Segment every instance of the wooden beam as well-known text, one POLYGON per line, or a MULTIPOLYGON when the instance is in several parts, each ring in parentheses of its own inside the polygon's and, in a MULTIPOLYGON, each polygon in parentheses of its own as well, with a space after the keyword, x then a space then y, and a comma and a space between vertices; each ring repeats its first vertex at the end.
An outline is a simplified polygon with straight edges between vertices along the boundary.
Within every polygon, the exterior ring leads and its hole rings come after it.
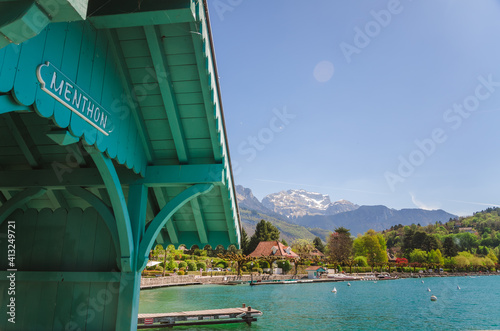
POLYGON ((166 222, 166 227, 168 235, 172 244, 179 244, 179 234, 176 225, 175 226, 173 215, 172 216, 169 221, 166 222))
POLYGON ((121 272, 128 272, 132 271, 133 261, 131 260, 133 251, 133 238, 130 221, 125 198, 122 189, 120 179, 119 179, 111 159, 93 147, 86 148, 97 167, 105 184, 108 193, 110 198, 117 226, 121 260, 121 272))
POLYGON ((179 1, 172 2, 170 1, 144 1, 142 5, 142 10, 138 10, 136 1, 134 6, 129 10, 124 10, 123 1, 118 3, 114 11, 107 8, 98 11, 88 18, 97 29, 106 29, 142 26, 153 24, 167 24, 191 22, 195 20, 194 13, 194 9, 192 5, 192 1, 183 1, 187 4, 182 7, 178 6, 179 1), (147 10, 144 6, 148 6, 148 4, 156 7, 147 10), (173 8, 171 3, 175 3, 178 8, 173 8))
POLYGON ((226 190, 226 186, 220 186, 221 195, 225 213, 226 217, 226 221, 228 232, 229 237, 231 244, 234 244, 239 250, 240 246, 239 227, 237 223, 237 219, 234 214, 236 210, 232 208, 232 197, 226 190), (238 231, 236 230, 238 226, 238 231))
POLYGON ((40 155, 36 147, 36 145, 33 141, 22 120, 18 114, 14 113, 4 114, 4 118, 13 136, 31 167, 38 168, 39 166, 40 155))
POLYGON ((207 230, 206 227, 205 222, 200 205, 198 199, 199 198, 193 198, 195 199, 191 200, 192 209, 200 241, 203 244, 208 244, 207 230))
MULTIPOLYGON (((84 282, 82 283, 92 282, 115 283, 120 281, 120 272, 74 272, 62 271, 64 272, 56 271, 15 271, 16 281, 23 282, 84 282)), ((8 271, 0 271, 0 275, 1 279, 6 279, 12 273, 8 271)))
POLYGON ((176 97, 164 53, 164 48, 162 39, 157 27, 149 25, 144 27, 145 34, 152 59, 157 78, 160 91, 164 104, 177 153, 179 162, 182 164, 188 163, 188 153, 186 141, 182 124, 180 118, 176 97))
POLYGON ((70 208, 66 200, 60 190, 47 190, 46 194, 49 199, 52 203, 54 205, 55 209, 59 208, 63 208, 68 210, 70 208))
POLYGON ((110 50, 111 50, 117 64, 118 74, 121 79, 125 92, 127 95, 127 104, 130 108, 130 112, 131 112, 138 130, 139 137, 141 141, 148 163, 152 163, 154 161, 153 154, 153 149, 147 132, 137 96, 134 91, 128 70, 126 70, 127 66, 125 59, 122 52, 117 34, 115 30, 108 30, 107 32, 110 50))
POLYGON ((174 213, 182 207, 186 203, 200 195, 208 192, 215 186, 212 184, 198 184, 190 187, 183 191, 167 203, 151 222, 148 227, 140 245, 138 258, 142 260, 142 263, 139 263, 141 270, 145 267, 148 259, 148 254, 156 238, 161 230, 174 213))
MULTIPOLYGON (((173 214, 172 217, 167 222, 167 226, 166 224, 168 234, 170 239, 170 242, 174 244, 178 244, 179 240, 178 233, 176 226, 172 223, 174 223, 173 214)), ((160 187, 154 187, 153 190, 159 207, 162 208, 167 204, 165 197, 164 189, 160 187)))
POLYGON ((46 189, 38 187, 39 188, 30 188, 23 191, 17 194, 13 197, 4 203, 0 208, 0 226, 4 220, 8 218, 16 209, 22 206, 31 200, 38 197, 42 195, 46 192, 46 189))
MULTIPOLYGON (((98 169, 94 168, 85 168, 55 167, 52 169, 28 170, 12 170, 0 171, 0 190, 18 189, 30 187, 44 187, 54 189, 63 189, 70 186, 77 186, 92 187, 102 189, 105 185, 98 169)), ((160 187, 210 183, 219 184, 224 182, 223 175, 224 167, 220 164, 202 164, 198 165, 147 166, 144 178, 134 173, 129 169, 121 168, 116 170, 121 183, 125 185, 140 184, 149 187, 160 187)))
POLYGON ((213 152, 215 162, 220 162, 222 159, 222 147, 220 134, 217 128, 217 121, 214 110, 215 105, 211 96, 211 83, 209 80, 208 75, 209 71, 207 65, 207 59, 204 50, 204 42, 209 42, 204 40, 205 35, 204 32, 204 20, 199 21, 191 24, 191 28, 194 33, 191 33, 192 42, 194 47, 197 66, 202 92, 209 131, 213 152))

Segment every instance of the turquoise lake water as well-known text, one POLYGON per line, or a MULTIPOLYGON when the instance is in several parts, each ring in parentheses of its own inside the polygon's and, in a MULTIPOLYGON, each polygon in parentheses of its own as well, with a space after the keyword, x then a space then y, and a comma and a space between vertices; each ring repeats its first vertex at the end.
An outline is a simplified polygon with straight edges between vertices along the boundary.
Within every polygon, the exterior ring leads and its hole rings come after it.
POLYGON ((238 307, 243 303, 265 313, 250 327, 242 324, 208 327, 207 326, 174 328, 174 330, 331 330, 407 330, 485 330, 500 329, 500 276, 483 276, 473 278, 467 277, 425 278, 423 283, 418 279, 406 279, 383 281, 361 281, 351 282, 350 288, 346 282, 328 283, 275 285, 258 286, 238 285, 234 286, 206 285, 164 288, 141 291, 139 313, 153 313, 238 307), (438 300, 434 302, 430 300, 431 295, 437 296, 438 300), (337 293, 332 293, 333 286, 337 288, 337 293))

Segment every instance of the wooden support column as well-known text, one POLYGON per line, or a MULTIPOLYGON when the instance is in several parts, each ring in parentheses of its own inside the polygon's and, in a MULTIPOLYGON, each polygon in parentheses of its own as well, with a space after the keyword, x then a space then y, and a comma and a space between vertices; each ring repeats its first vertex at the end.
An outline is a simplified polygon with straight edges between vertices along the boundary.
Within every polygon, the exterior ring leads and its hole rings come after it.
POLYGON ((137 326, 137 320, 139 304, 139 298, 141 274, 142 269, 138 269, 137 258, 139 244, 144 234, 145 228, 145 221, 147 205, 147 187, 143 185, 130 185, 129 190, 128 209, 130 218, 133 241, 133 272, 122 272, 120 283, 121 290, 119 295, 118 310, 120 313, 117 317, 116 330, 136 330, 137 326))

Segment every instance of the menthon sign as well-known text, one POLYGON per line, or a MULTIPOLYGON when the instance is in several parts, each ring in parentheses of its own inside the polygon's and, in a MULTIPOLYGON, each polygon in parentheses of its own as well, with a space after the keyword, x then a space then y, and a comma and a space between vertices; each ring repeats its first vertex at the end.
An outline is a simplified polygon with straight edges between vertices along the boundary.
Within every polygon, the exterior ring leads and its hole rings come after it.
POLYGON ((112 132, 112 115, 107 111, 89 95, 79 87, 60 71, 50 63, 46 62, 45 64, 41 64, 37 69, 37 76, 38 80, 41 84, 41 89, 50 95, 74 113, 81 117, 81 118, 107 136, 112 132))

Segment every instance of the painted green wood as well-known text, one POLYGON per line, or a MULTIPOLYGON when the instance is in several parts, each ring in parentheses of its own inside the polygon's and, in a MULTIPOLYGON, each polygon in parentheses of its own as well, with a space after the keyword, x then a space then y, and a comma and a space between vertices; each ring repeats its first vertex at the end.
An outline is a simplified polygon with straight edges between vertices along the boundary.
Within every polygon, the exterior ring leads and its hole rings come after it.
POLYGON ((71 321, 71 325, 74 326, 74 329, 80 329, 85 330, 86 320, 87 322, 89 311, 89 299, 90 283, 84 282, 86 283, 74 283, 71 309, 71 313, 69 321, 71 321))
MULTIPOLYGON (((66 23, 60 23, 58 24, 52 24, 47 27, 47 36, 45 46, 43 52, 43 59, 41 62, 48 62, 52 63, 57 67, 61 67, 64 46, 68 24, 66 23)), ((56 101, 46 93, 41 90, 36 90, 36 101, 34 107, 36 112, 41 116, 49 119, 53 114, 56 101)))
POLYGON ((130 40, 145 39, 145 35, 143 30, 142 27, 123 27, 125 28, 116 29, 117 35, 120 41, 125 40, 130 40))
POLYGON ((97 225, 97 212, 94 208, 86 209, 83 215, 83 221, 82 226, 80 231, 80 235, 77 253, 76 265, 74 269, 76 271, 85 271, 89 269, 92 265, 93 257, 94 255, 95 233, 97 225))
POLYGON ((32 199, 39 197, 45 193, 46 189, 42 188, 37 188, 33 188, 27 189, 10 199, 4 204, 0 208, 0 224, 2 224, 5 219, 16 209, 23 205, 32 199))
POLYGON ((37 218, 36 230, 34 239, 32 243, 33 249, 29 263, 31 271, 39 271, 45 269, 45 259, 48 257, 47 252, 48 248, 52 243, 50 240, 51 231, 52 231, 50 220, 54 218, 53 213, 51 209, 45 208, 38 213, 37 218))
POLYGON ((36 311, 34 323, 39 330, 48 330, 52 329, 53 321, 54 316, 58 308, 53 304, 56 302, 57 294, 57 283, 51 283, 45 284, 37 283, 35 287, 39 288, 40 294, 40 301, 35 304, 37 304, 33 310, 36 311))
POLYGON ((67 220, 68 213, 66 209, 56 209, 53 213, 53 217, 49 221, 50 227, 50 231, 48 235, 49 243, 47 248, 46 255, 42 261, 43 265, 43 270, 52 270, 56 271, 60 270, 61 261, 63 257, 64 251, 63 252, 64 244, 64 237, 67 220))
MULTIPOLYGON (((141 239, 143 238, 145 229, 145 221, 147 205, 148 197, 148 191, 146 185, 131 185, 129 189, 129 193, 128 206, 135 249, 139 247, 141 239)), ((136 268, 133 270, 138 270, 136 265, 136 268)))
POLYGON ((134 8, 129 11, 123 11, 122 13, 108 16, 93 16, 88 19, 98 28, 101 29, 108 29, 135 26, 142 26, 150 24, 154 22, 157 24, 168 24, 175 23, 190 22, 194 20, 194 16, 191 9, 173 9, 166 11, 162 11, 142 12, 138 11, 134 8))
POLYGON ((13 89, 13 97, 21 104, 28 106, 33 104, 35 100, 35 96, 38 86, 36 78, 36 69, 42 60, 42 52, 39 51, 44 47, 47 34, 45 29, 37 36, 22 44, 19 62, 23 64, 18 67, 13 89))
MULTIPOLYGON (((83 25, 79 22, 71 24, 70 28, 68 29, 65 41, 61 66, 57 68, 65 75, 74 82, 76 80, 78 67, 80 46, 82 41, 83 25)), ((64 128, 70 124, 71 112, 65 106, 56 101, 54 109, 54 121, 59 127, 64 128)))
POLYGON ((183 54, 187 54, 194 53, 194 48, 192 44, 190 33, 182 36, 173 37, 169 37, 164 39, 164 43, 166 44, 165 49, 165 54, 168 55, 183 54))
POLYGON ((61 263, 61 267, 60 271, 68 271, 75 270, 76 262, 78 251, 78 247, 80 239, 80 235, 83 213, 82 209, 76 208, 71 208, 68 212, 66 227, 65 231, 63 249, 64 253, 64 257, 61 263))
MULTIPOLYGON (((107 34, 101 30, 98 34, 102 34, 102 38, 106 45, 106 55, 102 80, 103 82, 103 92, 101 96, 101 104, 108 105, 108 111, 113 114, 113 129, 111 133, 114 137, 114 139, 107 139, 101 132, 97 131, 96 142, 97 148, 102 151, 107 151, 109 155, 112 149, 118 144, 120 144, 123 137, 123 129, 127 130, 125 134, 131 129, 133 130, 136 128, 131 126, 126 122, 121 114, 115 114, 115 109, 111 106, 114 100, 119 99, 122 86, 116 82, 117 75, 115 60, 110 49, 107 34)), ((119 163, 124 164, 127 155, 125 150, 125 153, 119 152, 117 155, 119 163)))
MULTIPOLYGON (((50 23, 50 19, 45 11, 40 8, 36 2, 22 1, 9 2, 11 3, 0 2, 0 11, 9 18, 0 26, 0 32, 7 37, 9 41, 16 44, 25 43, 31 38, 36 36, 50 23)), ((4 47, 6 43, 2 43, 0 47, 4 47)))
MULTIPOLYGON (((142 56, 138 57, 124 58, 124 61, 126 65, 126 68, 132 69, 145 68, 152 68, 153 64, 152 59, 148 56, 142 56)), ((145 36, 141 38, 145 39, 145 36)))
POLYGON ((0 114, 3 114, 15 111, 30 111, 30 108, 27 107, 19 104, 10 96, 8 95, 0 95, 0 114))
MULTIPOLYGON (((183 65, 196 64, 196 59, 193 54, 169 54, 171 55, 167 55, 167 60, 170 66, 171 65, 183 65)), ((162 32, 164 30, 160 28, 162 32)), ((168 29, 168 27, 165 28, 168 29)))
POLYGON ((152 140, 162 140, 173 139, 172 134, 169 129, 168 122, 169 121, 159 120, 152 120, 154 121, 147 120, 149 121, 145 121, 146 127, 148 132, 151 139, 152 140))
POLYGON ((138 272, 122 273, 120 282, 121 290, 119 294, 118 311, 120 312, 116 319, 116 330, 135 330, 137 327, 137 319, 139 304, 139 297, 141 276, 140 271, 138 272))
POLYGON ((106 225, 116 251, 119 251, 119 241, 117 228, 116 221, 112 212, 111 208, 106 205, 103 201, 87 190, 80 187, 68 187, 67 190, 68 192, 85 200, 97 210, 106 225))
MULTIPOLYGON (((130 102, 129 100, 137 101, 137 97, 132 89, 132 85, 126 69, 127 65, 119 44, 118 38, 116 32, 108 30, 108 40, 111 54, 113 55, 117 65, 118 74, 124 87, 125 93, 120 94, 120 98, 123 111, 124 112, 130 111, 134 119, 138 132, 138 136, 140 139, 141 144, 136 146, 137 155, 141 155, 142 166, 139 166, 139 163, 134 164, 134 170, 136 173, 143 172, 146 162, 153 162, 152 150, 149 137, 148 138, 143 118, 141 112, 135 104, 135 102, 130 102)), ((108 153, 113 154, 112 150, 108 153)))
POLYGON ((118 234, 120 245, 120 251, 119 256, 121 256, 122 262, 121 271, 131 271, 131 262, 130 260, 133 247, 131 229, 129 216, 126 207, 126 203, 121 186, 121 184, 111 159, 99 152, 93 148, 89 148, 88 151, 95 163, 106 186, 113 208, 117 225, 118 234))
MULTIPOLYGON (((192 24, 192 28, 196 31, 201 31, 201 36, 196 34, 192 35, 193 44, 196 52, 196 56, 197 66, 201 84, 200 84, 205 107, 205 115, 208 121, 208 126, 215 162, 220 162, 222 157, 222 151, 220 147, 221 143, 220 136, 217 130, 216 124, 214 120, 213 107, 213 102, 211 98, 207 64, 209 63, 203 52, 204 47, 203 36, 204 25, 201 22, 197 24, 192 24)), ((204 11, 198 11, 200 15, 204 15, 204 11)))
MULTIPOLYGON (((83 34, 81 47, 79 56, 80 60, 78 64, 78 75, 75 82, 82 90, 89 91, 92 78, 93 59, 96 41, 96 30, 89 24, 85 24, 83 28, 83 34)), ((69 130, 75 137, 81 137, 85 131, 89 129, 89 124, 79 116, 73 113, 71 115, 69 130)))
MULTIPOLYGON (((64 282, 73 283, 81 282, 102 283, 106 284, 109 283, 120 283, 120 272, 77 272, 31 271, 17 271, 16 276, 16 281, 23 282, 39 282, 44 283, 55 282, 60 283, 64 282)), ((4 278, 11 273, 7 271, 0 271, 0 277, 4 278)), ((102 259, 101 255, 98 259, 102 259)))
POLYGON ((57 285, 57 289, 56 302, 57 310, 54 314, 53 325, 53 330, 67 330, 72 328, 72 326, 74 330, 78 329, 71 324, 71 314, 72 302, 74 286, 75 284, 71 282, 58 282, 57 285))
POLYGON ((5 114, 4 117, 6 123, 10 131, 27 160, 30 166, 35 168, 39 166, 40 156, 35 144, 31 138, 28 131, 26 129, 22 120, 18 114, 14 112, 14 113, 5 114))
POLYGON ((137 256, 139 260, 138 266, 141 266, 140 271, 144 268, 147 262, 149 252, 153 244, 156 237, 167 221, 171 218, 174 213, 186 203, 194 198, 211 190, 215 186, 212 184, 197 184, 188 188, 167 203, 158 214, 157 214, 148 227, 140 245, 137 256))
POLYGON ((144 28, 149 49, 155 66, 155 70, 158 77, 165 77, 164 79, 160 79, 158 82, 168 118, 168 120, 175 144, 178 155, 179 162, 182 164, 187 163, 189 158, 188 152, 186 146, 186 141, 183 127, 180 118, 177 103, 177 98, 173 90, 171 74, 167 65, 163 51, 166 50, 162 46, 158 29, 153 26, 145 26, 144 28))
MULTIPOLYGON (((94 51, 93 65, 91 73, 92 73, 92 80, 88 92, 92 97, 95 101, 100 103, 103 91, 103 74, 105 70, 107 49, 107 44, 105 34, 103 31, 97 31, 96 40, 96 45, 94 51)), ((96 142, 97 136, 97 129, 91 126, 87 126, 84 132, 84 137, 88 144, 92 145, 96 142)), ((100 104, 105 108, 108 106, 100 104)))
POLYGON ((177 101, 179 105, 202 104, 204 102, 203 97, 200 93, 183 93, 177 95, 177 101))
POLYGON ((202 92, 201 85, 199 81, 197 80, 185 80, 183 81, 173 80, 173 84, 174 88, 177 93, 187 93, 202 92))
POLYGON ((11 44, 5 48, 5 53, 3 65, 0 74, 0 93, 5 93, 10 91, 13 87, 15 77, 17 70, 17 68, 21 46, 11 44))

